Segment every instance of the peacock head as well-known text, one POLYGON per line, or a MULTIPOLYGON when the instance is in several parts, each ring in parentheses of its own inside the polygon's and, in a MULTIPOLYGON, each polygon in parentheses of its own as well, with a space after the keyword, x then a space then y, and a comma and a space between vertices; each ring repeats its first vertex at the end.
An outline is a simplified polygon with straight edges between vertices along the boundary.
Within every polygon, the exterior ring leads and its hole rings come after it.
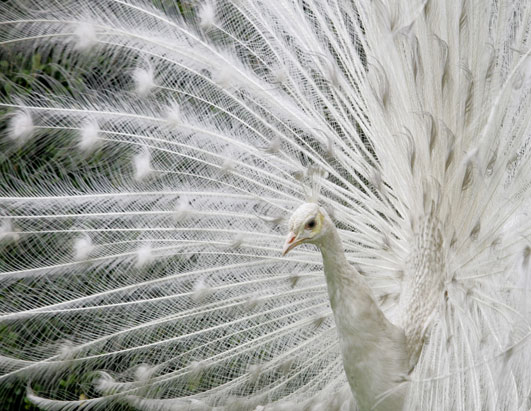
POLYGON ((289 233, 283 248, 282 255, 286 255, 291 250, 302 243, 309 243, 316 244, 325 235, 328 230, 328 226, 332 223, 326 211, 316 203, 304 203, 294 211, 289 221, 289 233))

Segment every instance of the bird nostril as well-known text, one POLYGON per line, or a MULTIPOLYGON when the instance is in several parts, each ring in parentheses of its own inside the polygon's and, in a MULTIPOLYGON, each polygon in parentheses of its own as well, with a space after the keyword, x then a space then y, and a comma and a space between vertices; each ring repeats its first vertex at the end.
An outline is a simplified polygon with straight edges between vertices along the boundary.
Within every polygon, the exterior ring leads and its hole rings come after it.
POLYGON ((288 241, 288 244, 294 243, 292 242, 295 240, 296 236, 292 236, 288 241))

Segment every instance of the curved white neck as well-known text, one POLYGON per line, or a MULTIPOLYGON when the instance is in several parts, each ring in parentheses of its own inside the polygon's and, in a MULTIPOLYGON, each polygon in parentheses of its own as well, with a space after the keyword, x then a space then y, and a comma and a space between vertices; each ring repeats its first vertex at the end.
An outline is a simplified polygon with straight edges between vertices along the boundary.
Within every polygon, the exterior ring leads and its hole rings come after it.
POLYGON ((378 306, 363 276, 348 263, 344 253, 341 240, 335 227, 331 227, 318 244, 322 254, 329 296, 338 332, 345 371, 352 391, 361 410, 400 410, 403 402, 403 389, 392 391, 407 372, 408 359, 404 332, 389 322, 378 306), (383 395, 385 399, 375 406, 383 395))

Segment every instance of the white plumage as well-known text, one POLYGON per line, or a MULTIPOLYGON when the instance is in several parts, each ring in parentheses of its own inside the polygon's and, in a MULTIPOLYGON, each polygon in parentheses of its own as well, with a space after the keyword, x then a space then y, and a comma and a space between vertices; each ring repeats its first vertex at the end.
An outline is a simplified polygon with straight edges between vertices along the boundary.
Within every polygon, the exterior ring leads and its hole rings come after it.
POLYGON ((117 409, 125 404, 144 410, 189 410, 396 409, 401 402, 404 410, 527 410, 531 408, 530 208, 531 201, 529 44, 531 8, 526 1, 382 1, 306 0, 182 2, 141 0, 30 0, 0 3, 0 53, 39 54, 54 71, 34 73, 31 91, 11 84, 11 94, 0 99, 5 126, 0 137, 0 398, 9 399, 14 381, 28 386, 28 398, 43 409, 117 409), (318 209, 329 241, 312 240, 320 249, 307 245, 280 257, 286 231, 298 231, 318 209))
MULTIPOLYGON (((283 253, 284 255, 300 244, 309 243, 317 245, 321 251, 329 298, 337 330, 345 372, 358 407, 363 410, 375 409, 380 411, 402 409, 406 390, 407 374, 415 364, 416 357, 409 366, 408 344, 404 331, 390 323, 378 306, 370 289, 360 273, 347 262, 340 237, 327 212, 316 204, 308 203, 299 207, 292 216, 289 223, 290 230, 283 253)), ((410 338, 410 345, 414 346, 416 341, 412 343, 410 338)))

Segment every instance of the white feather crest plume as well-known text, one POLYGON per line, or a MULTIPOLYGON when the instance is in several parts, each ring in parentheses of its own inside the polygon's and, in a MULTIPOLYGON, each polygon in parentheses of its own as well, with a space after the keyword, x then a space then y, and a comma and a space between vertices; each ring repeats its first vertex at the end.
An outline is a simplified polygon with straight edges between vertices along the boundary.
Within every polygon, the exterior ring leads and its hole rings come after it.
POLYGON ((0 151, 0 404, 13 404, 19 391, 41 409, 248 410, 356 410, 356 402, 348 388, 319 252, 312 248, 297 248, 281 259, 285 230, 281 223, 302 200, 318 202, 332 211, 348 262, 359 268, 382 312, 414 342, 412 356, 418 360, 402 384, 407 385, 406 410, 529 410, 531 406, 531 310, 530 298, 531 110, 531 4, 522 0, 389 0, 160 1, 150 0, 27 0, 0 2, 0 58, 9 62, 41 61, 44 68, 15 74, 11 62, 2 78, 0 151))
POLYGON ((307 202, 318 203, 323 182, 329 174, 326 171, 318 166, 309 166, 304 173, 300 173, 298 176, 303 184, 303 188, 305 193, 305 201, 307 202))

